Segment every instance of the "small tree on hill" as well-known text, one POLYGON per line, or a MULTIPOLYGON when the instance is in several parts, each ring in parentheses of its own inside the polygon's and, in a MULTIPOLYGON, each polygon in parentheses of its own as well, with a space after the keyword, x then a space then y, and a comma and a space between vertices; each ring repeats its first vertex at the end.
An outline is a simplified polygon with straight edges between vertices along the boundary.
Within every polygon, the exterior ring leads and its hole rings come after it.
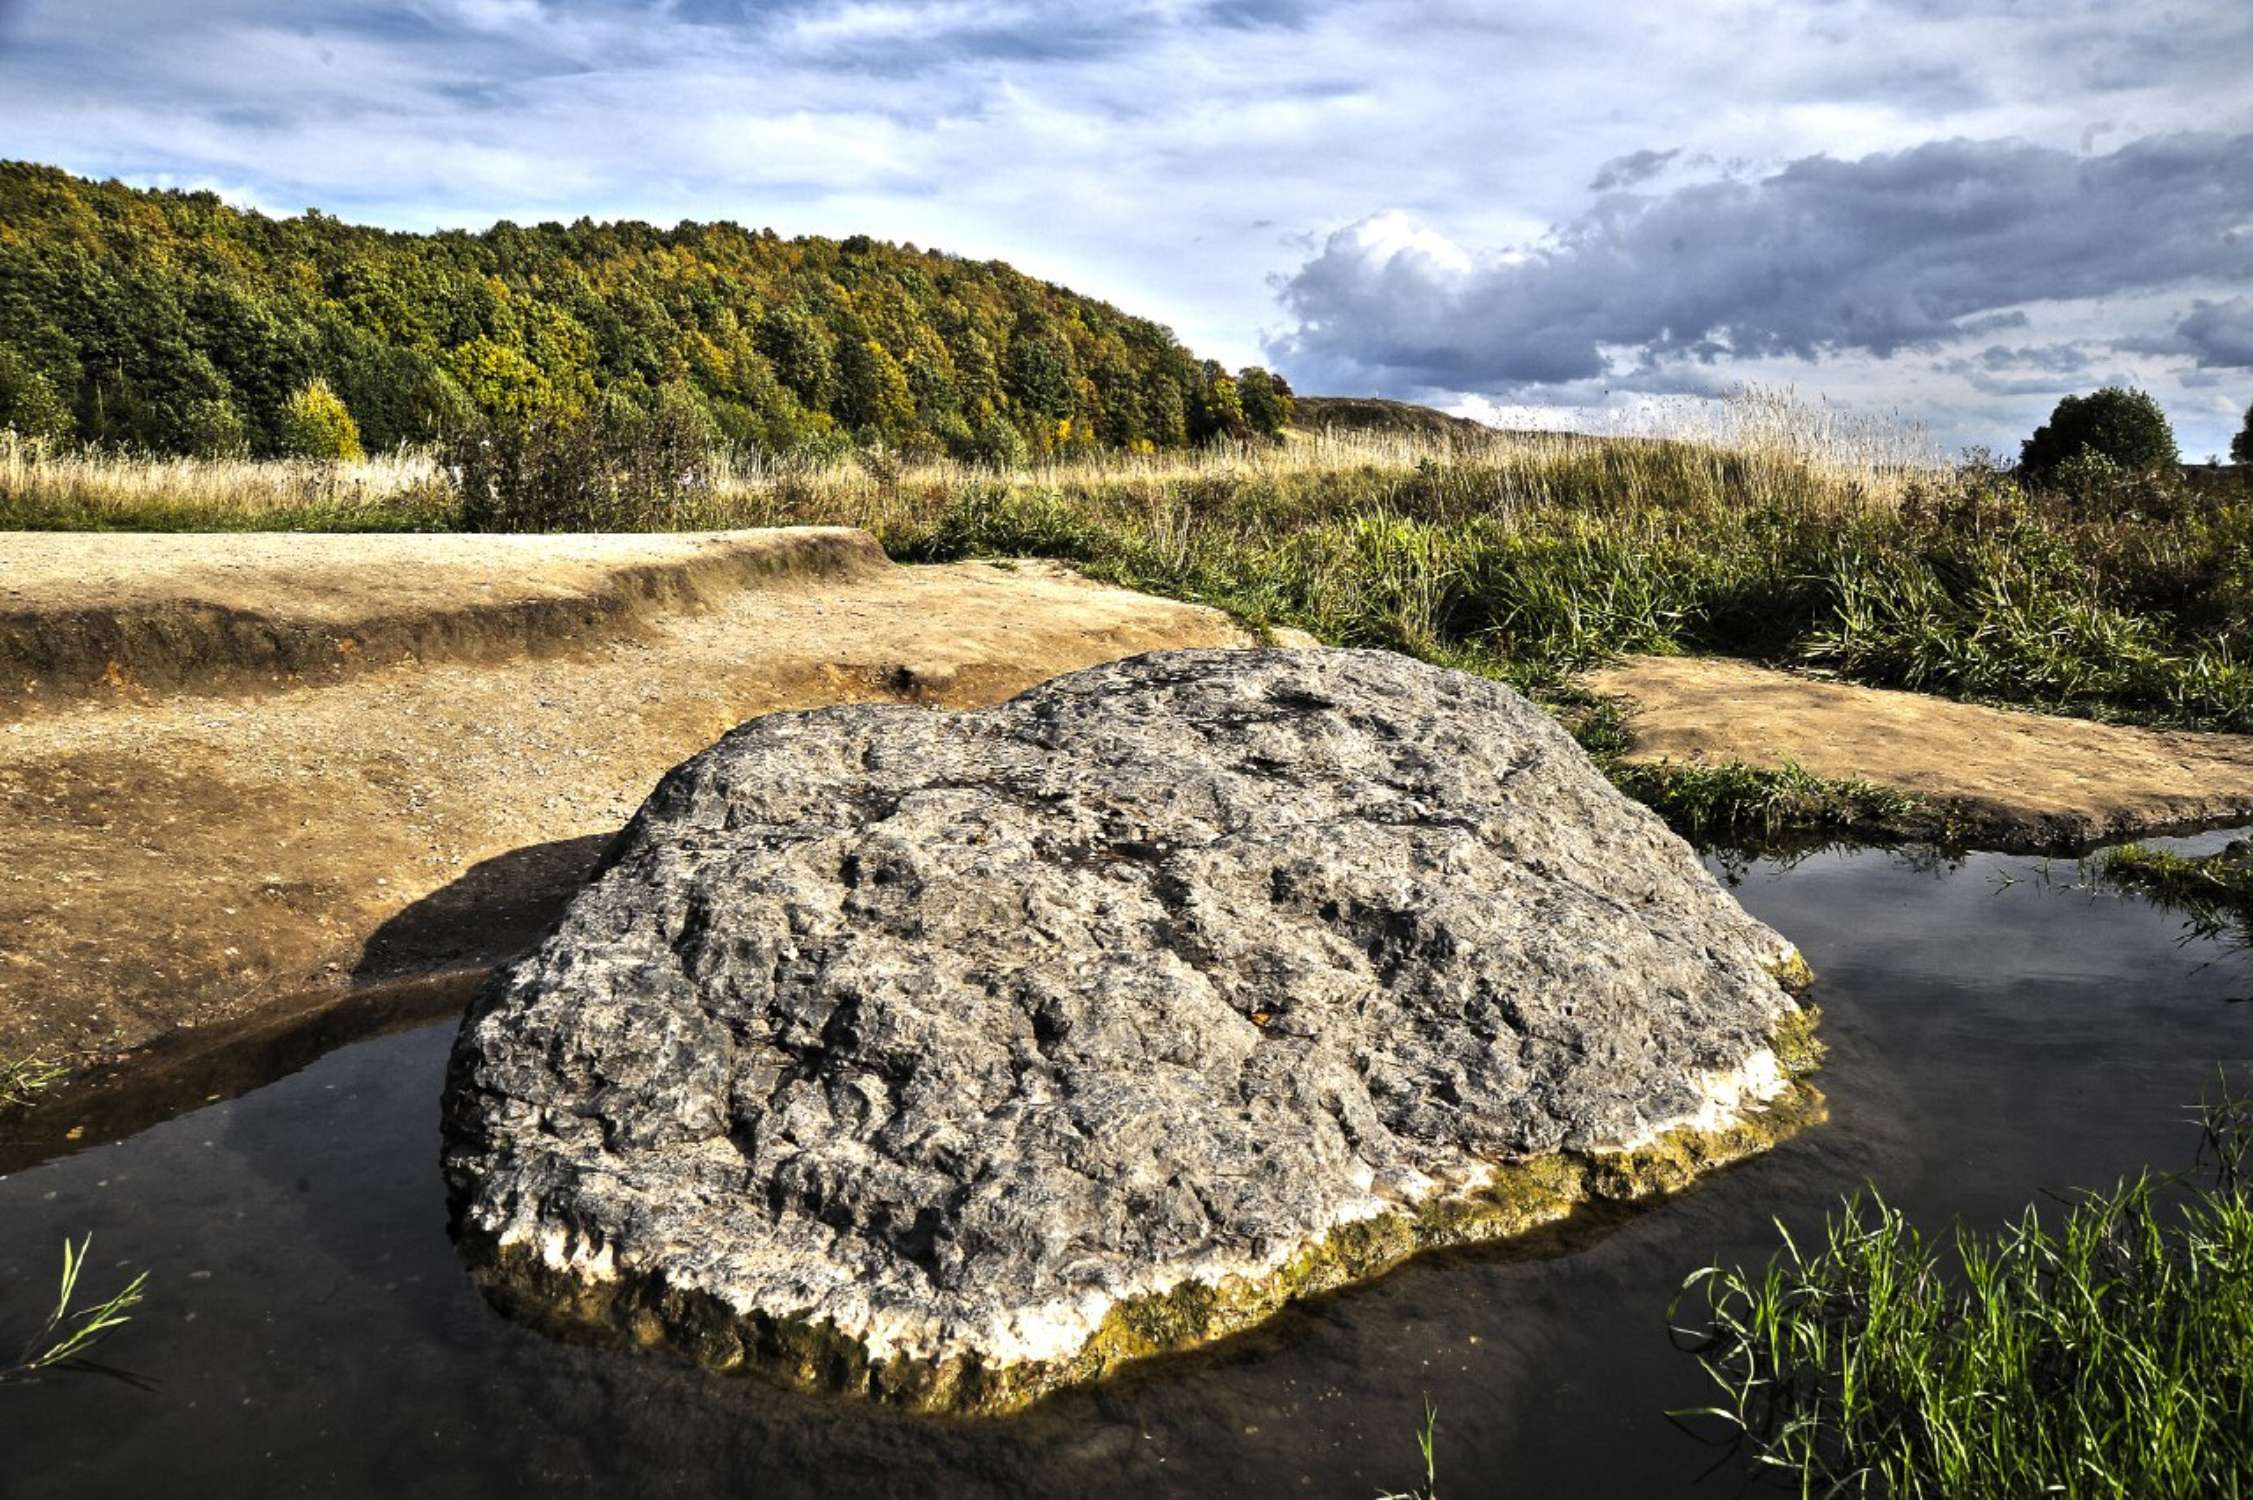
POLYGON ((2249 406, 2241 430, 2233 437, 2230 448, 2231 462, 2242 465, 2253 465, 2253 406, 2249 406))
POLYGON ((2071 460, 2101 460, 2128 473, 2146 474, 2171 468, 2181 461, 2170 423, 2156 401, 2145 392, 2110 386, 2088 395, 2068 395, 2057 404, 2049 420, 2022 445, 2021 468, 2030 477, 2048 480, 2071 460))
POLYGON ((289 456, 336 461, 358 460, 364 456, 358 429, 346 406, 323 380, 316 378, 300 388, 284 405, 278 429, 281 450, 289 456))
POLYGON ((897 437, 914 427, 917 412, 907 376, 898 361, 877 341, 865 338, 845 341, 839 349, 837 415, 847 426, 874 438, 897 437))

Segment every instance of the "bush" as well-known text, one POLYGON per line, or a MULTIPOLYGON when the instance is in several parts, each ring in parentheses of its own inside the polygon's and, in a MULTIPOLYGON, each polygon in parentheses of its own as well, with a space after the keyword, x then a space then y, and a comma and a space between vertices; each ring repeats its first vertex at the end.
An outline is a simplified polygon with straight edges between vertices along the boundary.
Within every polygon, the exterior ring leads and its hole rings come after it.
POLYGON ((607 401, 600 412, 550 410, 522 419, 483 419, 447 443, 443 456, 461 497, 461 525, 468 530, 513 532, 670 530, 691 528, 709 508, 716 432, 707 413, 686 400, 661 398, 647 411, 623 399, 607 401))
POLYGON ((355 461, 365 457, 357 426, 346 407, 324 380, 316 379, 299 388, 283 407, 278 427, 279 446, 286 456, 333 461, 355 461))
POLYGON ((1024 437, 1016 427, 999 416, 989 415, 976 426, 968 457, 977 462, 998 469, 1016 469, 1024 467, 1030 458, 1029 448, 1024 437))
POLYGON ((189 403, 182 413, 180 424, 182 436, 193 456, 204 458, 230 458, 244 456, 250 447, 247 427, 241 415, 232 402, 223 398, 206 398, 189 403))
POLYGON ((2086 396, 2068 395, 2057 404, 2049 420, 2022 445, 2021 468, 2029 477, 2048 481, 2069 461, 2086 454, 2100 457, 2124 470, 2140 474, 2172 468, 2180 463, 2178 448, 2169 422, 2157 402, 2145 392, 2109 386, 2086 396))
POLYGON ((2241 430, 2233 437, 2230 448, 2230 454, 2234 464, 2253 465, 2253 406, 2249 406, 2241 430))

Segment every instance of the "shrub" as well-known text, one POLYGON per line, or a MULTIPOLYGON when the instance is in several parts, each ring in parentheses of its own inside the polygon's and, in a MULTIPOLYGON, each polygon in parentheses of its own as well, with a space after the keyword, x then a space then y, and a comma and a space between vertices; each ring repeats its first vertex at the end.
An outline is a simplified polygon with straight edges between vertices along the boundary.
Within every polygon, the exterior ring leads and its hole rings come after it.
POLYGON ((2253 465, 2253 406, 2249 406, 2241 430, 2233 437, 2230 447, 2230 454, 2234 464, 2253 465))
POLYGON ((978 424, 974 432, 969 457, 976 462, 999 469, 1020 469, 1029 461, 1030 453, 1025 438, 1015 426, 997 415, 989 415, 978 424))
POLYGON ((647 411, 624 399, 606 400, 601 411, 546 411, 521 420, 487 419, 471 426, 446 445, 444 462, 454 475, 465 530, 516 532, 662 530, 692 528, 709 509, 716 432, 708 414, 688 400, 661 398, 647 411))
POLYGON ((2101 457, 2124 470, 2142 474, 2179 465, 2179 453, 2171 427, 2159 404, 2145 392, 2109 386, 2086 396, 2070 395, 2059 401, 2049 420, 2022 445, 2021 467, 2030 477, 2049 480, 2070 460, 2085 454, 2101 457))
POLYGON ((190 402, 183 411, 180 426, 190 452, 200 458, 230 458, 244 456, 249 450, 248 430, 243 418, 232 402, 223 398, 206 398, 190 402))
POLYGON ((284 405, 278 426, 278 441, 286 456, 334 461, 364 458, 358 428, 346 407, 324 380, 316 379, 301 387, 284 405))

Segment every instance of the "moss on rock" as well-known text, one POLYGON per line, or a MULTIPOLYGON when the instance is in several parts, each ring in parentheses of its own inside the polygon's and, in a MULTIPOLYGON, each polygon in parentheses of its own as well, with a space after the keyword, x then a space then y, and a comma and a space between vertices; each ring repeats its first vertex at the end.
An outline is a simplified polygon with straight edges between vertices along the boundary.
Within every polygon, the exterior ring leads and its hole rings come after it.
POLYGON ((1630 1151, 1558 1154, 1501 1164, 1476 1189, 1346 1223, 1298 1250, 1267 1276, 1185 1280, 1165 1292, 1118 1301, 1078 1351, 1063 1359, 1000 1365, 976 1357, 871 1359, 863 1342, 832 1324, 736 1312, 707 1292, 631 1277, 593 1282, 558 1269, 521 1244, 467 1247, 486 1292, 512 1316, 647 1347, 667 1345, 712 1372, 752 1374, 804 1393, 853 1395, 926 1413, 989 1416, 1020 1411, 1055 1391, 1096 1382, 1132 1362, 1186 1351, 1250 1329, 1288 1304, 1381 1275, 1422 1251, 1506 1240, 1564 1219, 1586 1202, 1644 1202, 1680 1191, 1701 1175, 1759 1153, 1826 1118, 1825 1096, 1807 1080, 1824 1053, 1815 1031, 1819 1012, 1806 1006, 1782 1018, 1769 1041, 1789 1081, 1782 1094, 1719 1130, 1676 1129, 1630 1151))

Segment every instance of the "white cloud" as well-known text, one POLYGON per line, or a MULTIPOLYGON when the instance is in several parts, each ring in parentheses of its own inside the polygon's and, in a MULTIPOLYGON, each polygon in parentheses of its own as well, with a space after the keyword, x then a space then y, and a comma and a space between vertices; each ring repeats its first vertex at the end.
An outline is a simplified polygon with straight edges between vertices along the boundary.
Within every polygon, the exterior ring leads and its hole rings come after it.
MULTIPOLYGON (((869 232, 1006 260, 1170 322, 1198 348, 1240 363, 1283 318, 1270 286, 1307 260, 1293 240, 1361 223, 1366 258, 1453 295, 1585 215, 1608 169, 1615 194, 1759 180, 1790 159, 1905 151, 1949 138, 2020 141, 2075 155, 2182 129, 2253 132, 2253 16, 2240 0, 2174 0, 2163 13, 2096 0, 1746 0, 1669 8, 1617 0, 1050 0, 198 0, 17 0, 0 61, 12 153, 102 175, 224 183, 266 205, 308 205, 401 228, 611 215, 730 218, 792 232, 869 232)), ((1834 352, 1799 383, 1986 410, 1963 376, 1834 352)), ((1769 363, 1767 354, 1681 375, 1688 386, 1769 363)), ((2187 294, 2148 333, 2171 331, 2191 310, 2187 294)), ((2220 284, 2197 293, 2218 304, 2245 290, 2220 284)), ((2163 374, 2192 356, 2146 354, 2163 374)), ((1463 377, 1447 400, 1492 383, 1463 377)))

